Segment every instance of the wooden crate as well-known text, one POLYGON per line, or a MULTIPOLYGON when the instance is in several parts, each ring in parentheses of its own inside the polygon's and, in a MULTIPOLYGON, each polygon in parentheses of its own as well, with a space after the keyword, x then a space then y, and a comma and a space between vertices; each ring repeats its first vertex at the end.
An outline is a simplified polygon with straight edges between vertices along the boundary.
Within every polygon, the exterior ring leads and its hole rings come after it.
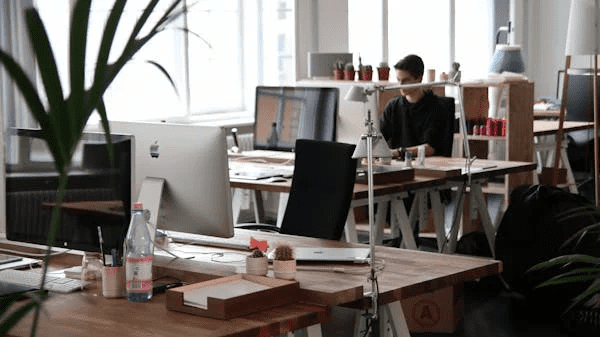
POLYGON ((421 295, 405 299, 401 301, 402 307, 410 333, 416 333, 426 332, 437 333, 451 333, 455 332, 464 315, 464 292, 462 285, 457 285, 421 295))

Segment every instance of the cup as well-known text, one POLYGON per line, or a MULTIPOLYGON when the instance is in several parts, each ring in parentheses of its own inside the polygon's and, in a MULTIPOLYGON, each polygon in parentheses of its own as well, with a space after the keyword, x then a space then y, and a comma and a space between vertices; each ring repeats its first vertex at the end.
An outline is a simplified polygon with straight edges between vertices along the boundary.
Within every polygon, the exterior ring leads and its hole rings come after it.
POLYGON ((435 80, 435 69, 428 69, 427 72, 427 82, 434 82, 435 80))
POLYGON ((124 266, 104 266, 102 272, 102 293, 104 297, 109 298, 116 298, 125 296, 125 275, 124 266))

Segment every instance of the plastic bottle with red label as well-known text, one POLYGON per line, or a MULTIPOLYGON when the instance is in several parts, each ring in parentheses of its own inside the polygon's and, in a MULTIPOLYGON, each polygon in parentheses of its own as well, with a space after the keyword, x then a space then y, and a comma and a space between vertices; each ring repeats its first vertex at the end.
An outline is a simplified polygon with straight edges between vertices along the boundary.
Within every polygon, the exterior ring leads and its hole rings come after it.
POLYGON ((152 266, 153 248, 150 233, 148 228, 147 219, 144 213, 143 204, 137 201, 133 206, 130 224, 125 241, 125 264, 127 297, 130 302, 146 302, 150 300, 152 296, 152 266))

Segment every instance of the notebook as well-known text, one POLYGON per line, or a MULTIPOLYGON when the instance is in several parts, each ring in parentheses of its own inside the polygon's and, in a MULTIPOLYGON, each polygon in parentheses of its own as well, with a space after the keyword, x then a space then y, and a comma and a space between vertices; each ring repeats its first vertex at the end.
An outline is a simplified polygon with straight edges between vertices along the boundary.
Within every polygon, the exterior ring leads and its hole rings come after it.
MULTIPOLYGON (((330 247, 326 248, 322 247, 298 247, 294 248, 296 261, 303 262, 341 262, 364 263, 369 263, 370 248, 357 248, 351 247, 334 248, 330 247)), ((268 256, 271 261, 273 258, 273 250, 268 256)))

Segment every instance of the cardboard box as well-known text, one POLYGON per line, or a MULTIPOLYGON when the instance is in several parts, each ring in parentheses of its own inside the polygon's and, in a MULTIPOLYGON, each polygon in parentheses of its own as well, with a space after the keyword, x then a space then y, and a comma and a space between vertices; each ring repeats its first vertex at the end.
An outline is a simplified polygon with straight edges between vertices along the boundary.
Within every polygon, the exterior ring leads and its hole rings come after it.
POLYGON ((464 315, 464 297, 463 286, 462 284, 432 292, 405 299, 401 301, 402 307, 410 333, 430 332, 437 333, 451 333, 455 332, 464 315))

